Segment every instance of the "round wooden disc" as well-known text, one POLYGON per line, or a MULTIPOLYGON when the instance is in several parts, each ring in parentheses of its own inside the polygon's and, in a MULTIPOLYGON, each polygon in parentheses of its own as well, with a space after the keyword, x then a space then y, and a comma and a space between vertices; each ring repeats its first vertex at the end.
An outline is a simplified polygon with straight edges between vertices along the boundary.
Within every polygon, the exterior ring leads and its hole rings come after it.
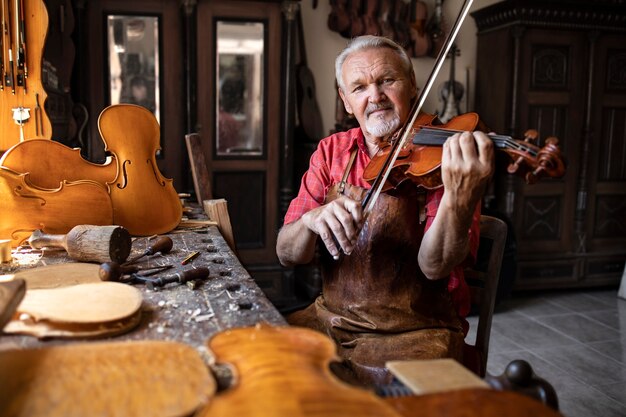
POLYGON ((126 284, 111 282, 99 282, 49 289, 28 290, 22 302, 17 309, 17 313, 26 313, 36 320, 44 320, 69 323, 100 323, 124 319, 135 314, 141 308, 142 298, 139 290, 126 284))

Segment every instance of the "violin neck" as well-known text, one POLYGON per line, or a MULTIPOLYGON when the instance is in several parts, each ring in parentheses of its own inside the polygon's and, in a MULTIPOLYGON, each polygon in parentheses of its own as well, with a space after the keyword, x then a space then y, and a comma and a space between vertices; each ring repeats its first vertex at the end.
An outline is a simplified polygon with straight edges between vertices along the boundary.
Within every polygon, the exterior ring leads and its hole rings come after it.
MULTIPOLYGON (((421 127, 419 131, 414 136, 412 142, 414 145, 437 146, 442 146, 446 139, 455 133, 460 133, 463 131, 430 127, 421 127)), ((524 146, 523 142, 518 141, 509 136, 494 134, 488 134, 487 136, 492 140, 497 149, 516 149, 528 152, 533 152, 530 147, 524 146)))

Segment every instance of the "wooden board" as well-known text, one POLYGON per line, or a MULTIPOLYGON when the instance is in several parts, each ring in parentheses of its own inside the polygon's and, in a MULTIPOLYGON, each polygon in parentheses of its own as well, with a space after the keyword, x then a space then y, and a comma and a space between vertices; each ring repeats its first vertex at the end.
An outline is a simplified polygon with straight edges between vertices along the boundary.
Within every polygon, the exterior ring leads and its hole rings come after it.
POLYGON ((19 416, 45 416, 49 417, 66 416, 188 416, 209 402, 215 391, 216 385, 199 353, 188 345, 172 342, 147 341, 142 342, 93 343, 68 345, 35 349, 5 351, 0 353, 0 407, 4 415, 19 416))
POLYGON ((7 282, 0 282, 0 332, 5 325, 11 318, 15 310, 25 294, 26 290, 26 286, 24 281, 19 279, 7 282))
POLYGON ((49 289, 87 283, 100 283, 99 272, 100 265, 95 264, 85 263, 69 262, 71 263, 44 266, 20 271, 14 274, 14 279, 23 279, 26 283, 28 290, 41 289, 49 289))
POLYGON ((403 383, 414 393, 418 395, 472 388, 490 388, 488 384, 456 361, 452 359, 436 359, 434 360, 421 360, 391 361, 386 363, 386 367, 403 383))
POLYGON ((30 319, 26 319, 22 320, 18 318, 7 323, 3 331, 7 334, 17 334, 33 336, 41 339, 58 338, 71 339, 100 338, 117 336, 128 332, 136 327, 141 321, 141 315, 139 312, 130 317, 121 320, 103 323, 90 323, 86 324, 64 323, 45 321, 34 321, 30 319))

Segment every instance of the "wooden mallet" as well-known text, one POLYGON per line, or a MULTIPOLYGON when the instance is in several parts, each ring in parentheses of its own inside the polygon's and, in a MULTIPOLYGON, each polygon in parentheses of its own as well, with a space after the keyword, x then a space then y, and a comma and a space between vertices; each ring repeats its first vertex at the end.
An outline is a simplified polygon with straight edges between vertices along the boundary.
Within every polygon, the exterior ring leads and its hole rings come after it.
POLYGON ((132 242, 130 234, 124 227, 113 225, 109 226, 79 225, 73 228, 65 235, 46 234, 40 229, 34 231, 28 241, 31 247, 35 249, 50 248, 61 248, 66 250, 69 257, 74 260, 85 262, 96 262, 100 263, 112 261, 121 264, 127 259, 130 253, 132 242))

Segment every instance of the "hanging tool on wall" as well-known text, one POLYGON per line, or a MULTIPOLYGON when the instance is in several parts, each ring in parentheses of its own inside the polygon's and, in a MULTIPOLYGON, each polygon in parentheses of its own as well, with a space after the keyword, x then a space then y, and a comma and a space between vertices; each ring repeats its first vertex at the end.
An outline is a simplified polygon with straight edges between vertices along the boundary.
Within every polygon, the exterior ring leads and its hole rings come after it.
MULTIPOLYGON (((3 18, 3 29, 8 39, 8 43, 9 69, 9 74, 5 78, 5 83, 7 87, 11 87, 12 94, 15 94, 15 75, 14 70, 13 49, 13 37, 11 15, 11 11, 10 7, 7 7, 7 11, 8 17, 6 20, 8 21, 8 29, 6 23, 3 18)), ((4 0, 2 0, 3 4, 4 6, 4 0)))
POLYGON ((4 17, 5 11, 4 4, 4 0, 0 0, 2 3, 0 10, 0 16, 1 24, 0 31, 2 32, 0 35, 0 49, 2 52, 2 59, 0 63, 0 91, 4 91, 5 66, 6 54, 4 44, 4 17))
POLYGON ((17 51, 17 82, 18 86, 22 86, 24 89, 23 91, 25 95, 27 92, 26 80, 28 76, 28 73, 26 61, 26 47, 25 32, 24 9, 23 0, 15 0, 15 38, 17 51))
POLYGON ((20 141, 23 142, 25 138, 24 135, 24 131, 23 127, 24 123, 30 119, 30 109, 25 107, 20 106, 12 109, 13 113, 12 117, 16 124, 18 124, 20 128, 20 141))
POLYGON ((43 135, 43 129, 42 110, 39 103, 39 94, 35 92, 35 106, 34 113, 36 128, 36 136, 43 135))

